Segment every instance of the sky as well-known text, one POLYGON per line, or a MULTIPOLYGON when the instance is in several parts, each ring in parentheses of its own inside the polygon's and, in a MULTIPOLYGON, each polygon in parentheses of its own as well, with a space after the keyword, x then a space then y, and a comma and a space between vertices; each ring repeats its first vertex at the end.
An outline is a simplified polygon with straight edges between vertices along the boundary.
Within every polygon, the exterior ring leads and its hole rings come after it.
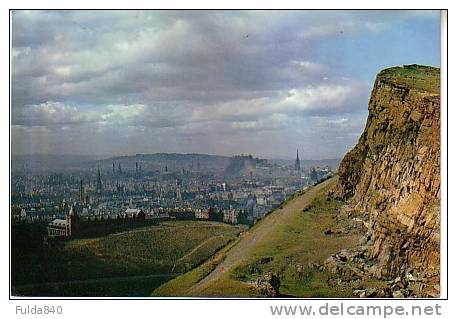
POLYGON ((355 145, 365 126, 369 96, 377 73, 385 67, 414 63, 440 66, 440 11, 135 11, 12 11, 11 60, 11 154, 129 155, 139 153, 171 152, 228 155, 247 153, 266 158, 294 158, 297 148, 303 159, 340 158, 355 145))

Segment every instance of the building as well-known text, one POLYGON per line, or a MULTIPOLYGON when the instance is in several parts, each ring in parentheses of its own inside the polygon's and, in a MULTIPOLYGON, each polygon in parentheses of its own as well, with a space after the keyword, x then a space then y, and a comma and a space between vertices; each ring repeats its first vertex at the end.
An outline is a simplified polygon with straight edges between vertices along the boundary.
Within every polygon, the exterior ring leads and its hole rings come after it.
POLYGON ((256 196, 256 204, 262 206, 262 205, 266 205, 267 203, 267 201, 266 197, 262 196, 256 196))
POLYGON ((65 219, 55 219, 49 223, 48 222, 47 229, 48 237, 56 238, 57 237, 64 238, 71 237, 72 233, 72 219, 74 219, 75 215, 73 209, 73 207, 71 207, 69 212, 70 213, 66 214, 65 219))
POLYGON ((20 214, 20 219, 21 221, 25 221, 27 218, 27 214, 25 209, 23 208, 22 207, 20 214))
POLYGON ((209 218, 209 211, 201 209, 197 209, 195 212, 195 219, 197 219, 208 220, 209 218))
POLYGON ((238 213, 237 212, 235 209, 230 209, 228 210, 224 210, 224 215, 223 220, 225 223, 236 224, 237 224, 238 213))
POLYGON ((124 217, 129 218, 137 217, 135 216, 138 214, 140 210, 136 208, 127 208, 124 212, 124 217))
POLYGON ((254 220, 259 220, 263 218, 264 218, 268 211, 268 210, 267 206, 262 206, 256 205, 253 211, 253 214, 254 220))
POLYGON ((67 219, 55 219, 49 223, 47 227, 48 237, 70 237, 71 233, 71 225, 69 224, 67 219))

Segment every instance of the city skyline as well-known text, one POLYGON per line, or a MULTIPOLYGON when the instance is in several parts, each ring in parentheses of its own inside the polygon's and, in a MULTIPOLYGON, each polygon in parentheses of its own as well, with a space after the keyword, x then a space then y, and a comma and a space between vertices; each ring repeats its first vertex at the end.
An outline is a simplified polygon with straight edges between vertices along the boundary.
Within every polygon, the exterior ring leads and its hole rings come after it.
POLYGON ((111 156, 142 153, 199 153, 223 155, 250 153, 263 158, 293 158, 295 149, 300 148, 303 159, 341 158, 345 152, 354 146, 365 124, 367 104, 374 76, 380 69, 394 65, 415 63, 439 66, 440 24, 438 11, 129 11, 12 11, 12 116, 11 139, 13 154, 74 154, 111 156))
POLYGON ((75 158, 79 157, 91 160, 111 160, 115 161, 119 158, 133 158, 140 155, 155 155, 159 154, 176 155, 200 155, 232 158, 230 157, 245 156, 252 156, 255 158, 270 160, 274 161, 276 160, 283 161, 296 161, 297 151, 300 161, 314 161, 337 160, 341 160, 343 157, 327 158, 317 158, 307 157, 305 152, 299 149, 295 149, 295 152, 290 152, 280 157, 264 157, 254 153, 246 153, 218 154, 213 154, 193 152, 167 152, 145 153, 133 153, 111 154, 95 154, 91 155, 71 154, 43 154, 39 153, 29 154, 12 154, 12 156, 17 158, 22 157, 37 157, 41 156, 46 157, 46 156, 57 157, 69 157, 67 158, 75 157, 75 158))

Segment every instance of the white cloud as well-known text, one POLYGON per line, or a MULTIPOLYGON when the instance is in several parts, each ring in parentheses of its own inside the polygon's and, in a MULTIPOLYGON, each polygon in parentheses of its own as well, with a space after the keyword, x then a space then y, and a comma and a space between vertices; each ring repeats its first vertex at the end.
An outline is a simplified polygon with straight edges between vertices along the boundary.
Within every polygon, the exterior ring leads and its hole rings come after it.
POLYGON ((13 125, 34 126, 63 125, 84 123, 97 121, 97 115, 93 112, 82 112, 73 106, 69 106, 59 102, 48 101, 37 105, 28 105, 22 108, 17 109, 13 109, 13 125))
POLYGON ((332 112, 347 112, 353 109, 352 103, 356 101, 360 101, 359 97, 361 86, 356 83, 353 83, 348 85, 338 84, 326 84, 309 86, 302 88, 289 90, 286 97, 281 103, 281 107, 287 110, 293 110, 307 112, 325 113, 332 112))
POLYGON ((346 124, 350 121, 346 118, 339 118, 337 119, 328 119, 327 122, 329 124, 335 124, 339 125, 346 124))
POLYGON ((231 128, 238 130, 250 130, 254 131, 275 130, 284 129, 290 120, 288 116, 283 114, 278 114, 276 113, 257 120, 247 121, 235 121, 231 122, 231 128))
POLYGON ((394 12, 310 11, 41 11, 19 11, 12 14, 12 123, 18 139, 29 139, 50 153, 60 142, 59 152, 65 148, 65 139, 72 139, 72 151, 87 147, 89 152, 116 152, 116 146, 126 150, 172 150, 174 145, 187 149, 237 152, 237 147, 248 149, 251 145, 268 153, 268 142, 289 139, 292 148, 314 134, 330 131, 335 136, 346 136, 344 128, 349 125, 352 133, 362 125, 352 128, 351 123, 365 121, 355 115, 366 109, 370 86, 357 80, 346 70, 339 70, 346 64, 344 59, 330 66, 323 63, 316 45, 330 39, 363 34, 371 35, 381 32, 390 21, 421 18, 415 13, 394 12), (316 116, 329 119, 327 123, 316 120, 316 116), (311 129, 298 134, 303 126, 311 129))
POLYGON ((317 72, 322 70, 323 68, 323 66, 321 64, 309 61, 301 61, 293 60, 292 59, 291 64, 299 67, 301 71, 308 72, 317 72))
POLYGON ((134 105, 109 105, 105 107, 104 111, 101 115, 102 122, 105 122, 117 124, 134 123, 140 119, 145 115, 146 106, 143 104, 136 104, 134 105))

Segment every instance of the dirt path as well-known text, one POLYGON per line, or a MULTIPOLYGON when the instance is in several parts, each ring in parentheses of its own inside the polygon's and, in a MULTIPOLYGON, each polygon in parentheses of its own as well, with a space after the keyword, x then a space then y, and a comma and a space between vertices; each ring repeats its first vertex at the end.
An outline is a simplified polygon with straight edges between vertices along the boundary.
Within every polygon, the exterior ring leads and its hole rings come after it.
POLYGON ((224 234, 219 234, 221 235, 216 235, 209 238, 204 241, 195 247, 193 249, 183 256, 176 261, 171 270, 171 272, 174 272, 175 267, 183 260, 192 254, 208 242, 216 238, 221 237, 221 238, 225 236, 224 234))
MULTIPOLYGON (((189 224, 183 225, 174 225, 169 222, 165 222, 162 224, 151 226, 147 226, 136 229, 128 230, 117 233, 113 233, 108 235, 110 237, 115 237, 125 235, 126 233, 130 234, 134 233, 149 232, 152 230, 159 230, 170 229, 177 230, 185 228, 213 228, 215 227, 228 228, 231 226, 224 224, 197 224, 193 225, 189 224)), ((96 240, 101 238, 97 238, 93 240, 96 240)))
POLYGON ((259 242, 268 237, 274 225, 286 223, 292 216, 301 212, 305 206, 309 204, 319 191, 326 187, 330 183, 335 182, 334 177, 312 188, 304 194, 293 199, 282 208, 267 216, 260 223, 255 226, 255 231, 251 230, 243 234, 239 242, 228 251, 223 262, 218 265, 212 272, 197 284, 191 288, 191 292, 195 292, 207 286, 238 265, 240 261, 245 260, 252 254, 251 249, 256 246, 259 242))

